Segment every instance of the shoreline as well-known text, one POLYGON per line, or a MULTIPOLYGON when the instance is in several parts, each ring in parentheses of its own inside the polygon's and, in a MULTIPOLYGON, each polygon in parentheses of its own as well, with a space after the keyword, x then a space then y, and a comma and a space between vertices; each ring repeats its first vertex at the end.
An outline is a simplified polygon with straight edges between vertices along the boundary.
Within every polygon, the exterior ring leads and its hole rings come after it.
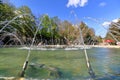
MULTIPOLYGON (((61 49, 72 49, 70 50, 75 49, 75 50, 78 49, 83 49, 85 47, 82 45, 68 45, 70 46, 66 45, 48 45, 44 46, 46 45, 36 46, 34 44, 33 48, 32 46, 31 49, 36 50, 48 50, 61 49)), ((120 48, 120 46, 116 45, 85 45, 86 50, 87 49, 94 48, 120 48)), ((29 49, 31 47, 26 46, 22 47, 18 49, 29 49)))
POLYGON ((116 45, 95 45, 91 47, 102 48, 120 48, 120 46, 116 45))

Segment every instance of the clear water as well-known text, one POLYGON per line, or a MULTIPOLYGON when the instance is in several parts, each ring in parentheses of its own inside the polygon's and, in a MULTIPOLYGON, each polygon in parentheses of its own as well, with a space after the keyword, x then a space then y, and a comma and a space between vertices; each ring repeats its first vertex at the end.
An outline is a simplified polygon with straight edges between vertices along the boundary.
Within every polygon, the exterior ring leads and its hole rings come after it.
MULTIPOLYGON (((51 66, 56 68, 60 71, 61 75, 56 77, 56 76, 54 72, 51 74, 49 70, 37 67, 38 68, 33 68, 30 66, 27 67, 25 78, 28 79, 34 79, 38 80, 42 79, 59 80, 93 80, 91 79, 90 79, 90 75, 88 74, 88 70, 86 66, 86 63, 84 54, 82 50, 72 51, 58 50, 54 50, 56 51, 32 51, 31 54, 29 62, 29 66, 32 63, 43 64, 48 67, 52 67, 51 66)), ((96 79, 94 80, 120 80, 120 49, 106 48, 93 48, 87 50, 89 58, 90 59, 93 70, 94 71, 96 75, 96 79)), ((10 76, 18 77, 22 68, 22 66, 24 62, 28 52, 27 50, 20 50, 16 48, 0 48, 0 77, 12 77, 10 76)))

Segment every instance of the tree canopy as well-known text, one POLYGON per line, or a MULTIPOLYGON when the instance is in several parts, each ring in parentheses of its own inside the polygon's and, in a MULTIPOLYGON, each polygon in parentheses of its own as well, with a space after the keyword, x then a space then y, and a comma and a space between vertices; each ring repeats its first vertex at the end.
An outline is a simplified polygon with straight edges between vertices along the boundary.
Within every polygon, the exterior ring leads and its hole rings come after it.
POLYGON ((118 22, 112 22, 109 26, 108 32, 107 33, 105 39, 109 39, 114 41, 114 43, 119 42, 120 42, 120 20, 119 18, 118 22))
MULTIPOLYGON (((82 31, 82 36, 86 45, 87 44, 89 45, 94 43, 92 42, 98 42, 96 43, 103 42, 100 40, 102 40, 100 36, 96 36, 95 33, 94 29, 89 27, 85 23, 81 21, 78 26, 74 25, 70 22, 67 20, 65 20, 63 21, 58 18, 58 16, 52 17, 46 14, 40 15, 38 20, 33 14, 29 7, 25 6, 22 6, 18 8, 14 7, 16 6, 12 6, 8 4, 6 4, 1 2, 0 7, 0 31, 4 26, 5 28, 0 33, 0 41, 3 41, 5 45, 6 43, 7 45, 11 44, 11 41, 13 42, 12 44, 22 44, 26 45, 31 44, 32 38, 33 38, 36 31, 38 28, 38 31, 35 39, 37 44, 41 42, 44 44, 50 45, 53 44, 64 44, 68 45, 75 44, 80 44, 80 34, 79 27, 82 31)), ((119 34, 120 32, 120 28, 117 26, 120 22, 120 21, 117 23, 111 24, 109 30, 110 33, 114 35, 117 40, 120 40, 119 34)), ((112 38, 108 33, 106 37, 107 38, 112 38)))

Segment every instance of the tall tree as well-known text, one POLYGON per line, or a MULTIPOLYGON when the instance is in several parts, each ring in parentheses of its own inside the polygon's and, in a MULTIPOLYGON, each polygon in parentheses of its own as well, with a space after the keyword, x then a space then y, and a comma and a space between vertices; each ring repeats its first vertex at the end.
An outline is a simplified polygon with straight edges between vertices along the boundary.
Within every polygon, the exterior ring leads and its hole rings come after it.
POLYGON ((9 32, 14 32, 14 28, 10 26, 12 25, 10 24, 8 24, 10 20, 12 20, 14 18, 15 14, 14 13, 15 7, 11 5, 5 3, 1 3, 0 6, 0 42, 1 40, 5 43, 9 40, 5 40, 5 35, 3 34, 9 34, 9 32), (4 37, 4 38, 3 39, 3 37, 4 37))
POLYGON ((0 4, 0 21, 11 20, 15 15, 14 14, 14 10, 15 10, 14 6, 13 6, 6 4, 0 4))
POLYGON ((34 35, 37 27, 36 26, 35 22, 35 18, 32 13, 30 9, 26 6, 23 6, 19 8, 14 11, 15 14, 17 18, 12 22, 12 25, 15 29, 17 36, 18 34, 21 40, 21 42, 22 40, 24 44, 28 44, 26 43, 31 42, 34 35))
POLYGON ((43 15, 41 19, 41 25, 42 27, 41 32, 44 37, 50 37, 51 33, 50 35, 51 31, 50 33, 51 29, 51 21, 48 15, 43 15))
POLYGON ((84 40, 84 43, 89 44, 91 44, 91 40, 92 42, 95 35, 95 32, 93 28, 89 28, 83 21, 82 23, 81 21, 80 26, 82 32, 82 36, 84 40))
POLYGON ((118 19, 118 22, 112 22, 109 26, 108 32, 107 33, 105 39, 110 39, 116 42, 119 42, 120 40, 120 19, 118 19))

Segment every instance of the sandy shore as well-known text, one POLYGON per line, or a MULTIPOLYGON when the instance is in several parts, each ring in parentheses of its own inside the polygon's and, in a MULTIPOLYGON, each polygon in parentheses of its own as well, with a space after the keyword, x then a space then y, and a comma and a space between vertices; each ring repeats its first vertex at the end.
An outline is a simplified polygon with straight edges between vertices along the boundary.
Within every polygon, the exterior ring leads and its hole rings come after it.
POLYGON ((120 46, 114 45, 95 45, 91 47, 95 47, 106 48, 120 48, 120 46))
MULTIPOLYGON (((64 49, 68 48, 72 49, 70 48, 76 48, 83 49, 85 47, 82 45, 68 45, 70 46, 66 45, 42 45, 40 46, 35 46, 31 47, 31 51, 32 50, 54 50, 56 48, 57 49, 61 48, 59 49, 64 49)), ((86 49, 95 48, 93 47, 98 48, 120 48, 120 46, 114 45, 85 45, 85 46, 86 49)), ((29 49, 30 47, 20 47, 22 48, 18 48, 21 49, 29 49)))

